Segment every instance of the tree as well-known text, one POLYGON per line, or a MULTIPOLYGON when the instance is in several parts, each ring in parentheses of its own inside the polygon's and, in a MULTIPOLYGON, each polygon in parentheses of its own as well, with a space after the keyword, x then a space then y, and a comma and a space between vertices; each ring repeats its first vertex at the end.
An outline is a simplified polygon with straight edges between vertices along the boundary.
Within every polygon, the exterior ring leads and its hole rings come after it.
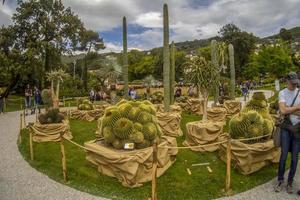
POLYGON ((232 44, 235 50, 235 56, 234 54, 235 59, 235 63, 237 76, 241 76, 246 67, 246 65, 252 52, 255 50, 255 43, 257 39, 256 38, 253 34, 243 31, 235 25, 233 24, 227 24, 221 28, 219 32, 221 36, 221 40, 227 43, 228 44, 232 44))
POLYGON ((80 41, 81 39, 81 45, 79 49, 82 50, 86 51, 86 53, 84 59, 83 74, 83 81, 84 89, 87 90, 88 76, 87 57, 91 52, 92 50, 97 52, 98 50, 103 49, 105 48, 104 43, 102 38, 100 38, 99 33, 96 32, 92 30, 85 30, 81 32, 81 36, 80 41))
POLYGON ((244 76, 248 78, 252 78, 257 77, 261 74, 266 75, 267 73, 273 77, 275 78, 279 78, 283 76, 289 72, 290 71, 295 70, 295 65, 294 67, 293 62, 289 52, 290 52, 288 46, 284 43, 279 43, 275 45, 267 45, 262 47, 261 50, 256 53, 253 53, 250 57, 250 61, 247 67, 247 69, 244 73, 244 76))
POLYGON ((290 42, 293 38, 291 32, 288 30, 284 28, 281 28, 279 33, 279 37, 284 41, 290 42))
POLYGON ((67 53, 71 51, 70 46, 74 49, 79 44, 81 32, 85 30, 81 21, 73 12, 70 8, 65 8, 61 0, 29 0, 27 1, 18 1, 18 6, 15 13, 12 18, 16 32, 17 40, 21 51, 25 52, 29 51, 33 53, 35 57, 38 57, 42 59, 44 63, 39 75, 42 79, 40 84, 44 86, 44 81, 45 73, 50 71, 56 67, 60 62, 60 57, 62 53, 67 53))
POLYGON ((204 103, 203 120, 207 120, 207 114, 208 98, 210 93, 214 91, 219 82, 218 76, 219 72, 219 67, 215 65, 211 64, 213 63, 209 61, 206 61, 204 57, 194 56, 184 65, 184 70, 186 78, 189 82, 195 84, 198 90, 198 93, 202 95, 204 99, 204 103))

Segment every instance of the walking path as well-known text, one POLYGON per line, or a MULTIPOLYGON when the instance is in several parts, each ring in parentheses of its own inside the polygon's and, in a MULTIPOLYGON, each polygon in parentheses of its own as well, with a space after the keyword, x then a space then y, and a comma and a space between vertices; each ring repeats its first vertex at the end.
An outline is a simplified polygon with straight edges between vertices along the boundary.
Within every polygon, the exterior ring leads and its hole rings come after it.
MULTIPOLYGON (((45 175, 37 171, 28 164, 19 153, 16 141, 18 136, 19 128, 19 116, 20 112, 11 112, 0 116, 0 199, 3 200, 97 200, 104 200, 104 198, 94 196, 84 192, 79 191, 54 181, 45 175)), ((300 197, 295 195, 288 195, 285 191, 277 194, 273 192, 273 186, 275 183, 275 179, 267 183, 259 186, 248 191, 231 197, 220 198, 226 200, 230 199, 261 200, 274 200, 285 199, 287 200, 300 199, 300 197)), ((300 169, 299 169, 295 178, 296 182, 295 186, 300 189, 300 169)), ((27 121, 34 121, 34 115, 26 118, 27 121)))

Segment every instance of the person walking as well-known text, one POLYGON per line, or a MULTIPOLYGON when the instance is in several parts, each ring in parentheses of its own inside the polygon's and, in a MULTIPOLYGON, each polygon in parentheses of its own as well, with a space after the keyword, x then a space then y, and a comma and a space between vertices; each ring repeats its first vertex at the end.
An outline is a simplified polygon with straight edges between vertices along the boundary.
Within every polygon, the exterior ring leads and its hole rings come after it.
POLYGON ((38 108, 38 112, 41 113, 40 105, 41 105, 42 100, 41 96, 41 92, 36 85, 34 88, 34 93, 33 91, 34 97, 34 101, 35 105, 34 112, 35 113, 38 108))
MULTIPOLYGON (((24 115, 28 115, 28 109, 31 109, 31 99, 33 95, 32 90, 30 87, 30 85, 28 84, 25 90, 25 106, 26 114, 24 115)), ((31 110, 31 114, 33 114, 33 110, 31 110)))
POLYGON ((94 102, 95 98, 95 93, 94 89, 91 89, 89 93, 89 98, 92 103, 94 102))
MULTIPOLYGON (((279 163, 277 183, 275 187, 275 192, 280 192, 283 188, 284 181, 284 177, 286 162, 289 151, 291 151, 291 162, 288 177, 286 189, 289 194, 294 192, 293 184, 294 178, 296 172, 298 161, 298 156, 300 149, 300 138, 296 138, 294 134, 289 130, 282 125, 281 132, 281 153, 279 163)), ((299 94, 300 90, 297 88, 300 84, 298 76, 295 72, 290 72, 286 78, 287 87, 279 92, 279 108, 282 115, 285 115, 285 121, 287 121, 287 124, 294 125, 300 123, 300 96, 299 94)))

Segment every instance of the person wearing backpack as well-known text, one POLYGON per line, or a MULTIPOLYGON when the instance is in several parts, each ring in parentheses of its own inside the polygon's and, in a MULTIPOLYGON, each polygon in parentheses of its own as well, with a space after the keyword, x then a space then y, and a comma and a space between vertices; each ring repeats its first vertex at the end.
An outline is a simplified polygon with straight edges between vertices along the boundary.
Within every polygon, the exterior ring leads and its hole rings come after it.
POLYGON ((279 107, 281 114, 285 116, 283 121, 280 126, 281 130, 280 135, 281 153, 279 162, 278 175, 278 181, 274 189, 276 193, 282 191, 284 182, 284 176, 287 157, 289 152, 291 152, 291 162, 288 177, 286 189, 287 193, 294 193, 293 183, 297 167, 298 161, 298 156, 300 149, 300 140, 295 133, 291 128, 292 127, 300 123, 300 98, 298 86, 300 86, 300 81, 297 74, 294 72, 290 72, 286 78, 287 87, 279 92, 279 107))

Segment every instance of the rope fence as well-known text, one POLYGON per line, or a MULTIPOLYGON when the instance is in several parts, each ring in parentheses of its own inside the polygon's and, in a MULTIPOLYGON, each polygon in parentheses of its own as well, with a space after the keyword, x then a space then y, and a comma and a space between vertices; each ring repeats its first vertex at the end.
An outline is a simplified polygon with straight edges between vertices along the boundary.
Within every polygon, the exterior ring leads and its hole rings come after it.
MULTIPOLYGON (((179 149, 177 150, 185 149, 202 148, 219 145, 227 143, 226 152, 226 172, 225 187, 225 191, 228 195, 230 193, 231 183, 231 143, 234 141, 239 141, 243 142, 256 140, 272 136, 268 134, 266 135, 251 138, 233 139, 230 136, 225 140, 209 144, 203 145, 192 146, 166 147, 161 146, 156 142, 152 145, 153 150, 152 173, 151 200, 157 200, 157 179, 158 157, 158 148, 165 149, 179 149)), ((60 133, 60 139, 59 143, 60 143, 61 154, 62 170, 64 181, 67 181, 67 172, 66 161, 65 150, 63 140, 65 140, 78 147, 84 150, 93 152, 97 153, 95 150, 88 148, 77 143, 72 140, 65 138, 60 133)), ((25 114, 25 110, 20 115, 20 130, 18 140, 19 145, 22 141, 22 129, 26 127, 25 114)), ((31 160, 35 159, 34 158, 33 151, 33 141, 32 139, 33 135, 33 131, 30 130, 30 125, 26 128, 29 128, 29 143, 31 160)), ((112 156, 122 156, 119 154, 108 153, 105 155, 112 156)))

